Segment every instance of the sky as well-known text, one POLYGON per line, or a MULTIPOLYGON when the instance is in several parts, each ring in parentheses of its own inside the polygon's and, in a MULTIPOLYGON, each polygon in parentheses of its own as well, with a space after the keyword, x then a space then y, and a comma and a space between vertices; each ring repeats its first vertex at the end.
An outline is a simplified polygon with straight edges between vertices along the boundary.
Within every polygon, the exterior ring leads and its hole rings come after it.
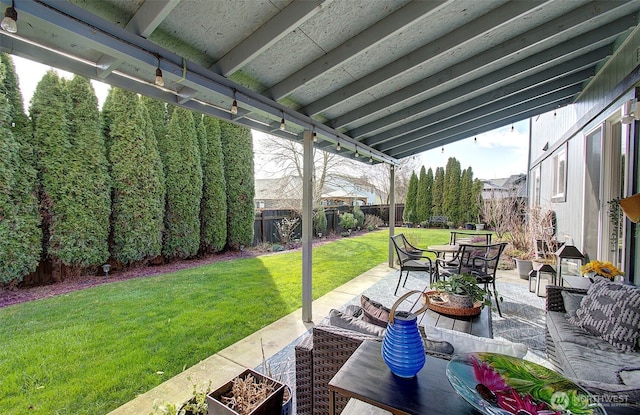
MULTIPOLYGON (((528 160, 528 120, 516 124, 482 134, 417 155, 418 169, 423 165, 427 168, 431 167, 435 173, 436 167, 445 167, 449 157, 455 157, 460 163, 462 170, 471 167, 475 178, 484 179, 506 178, 513 174, 526 173, 528 160)), ((38 83, 51 67, 12 55, 24 101, 25 109, 28 113, 29 102, 38 83)), ((101 108, 108 93, 109 85, 91 80, 101 108)), ((70 79, 73 75, 68 72, 56 69, 59 75, 70 79)), ((256 165, 256 171, 261 170, 256 165)))

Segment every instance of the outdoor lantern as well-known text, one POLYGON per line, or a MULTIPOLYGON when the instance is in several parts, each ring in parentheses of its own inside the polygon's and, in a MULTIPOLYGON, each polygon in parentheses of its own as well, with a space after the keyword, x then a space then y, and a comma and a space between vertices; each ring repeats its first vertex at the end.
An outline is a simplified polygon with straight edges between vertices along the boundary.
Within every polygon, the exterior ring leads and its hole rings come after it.
POLYGON ((102 266, 103 271, 105 274, 105 278, 108 279, 108 274, 110 270, 110 264, 105 264, 103 265, 102 266))
POLYGON ((580 269, 584 262, 585 256, 573 245, 565 243, 556 251, 557 263, 557 276, 559 285, 563 285, 562 275, 581 276, 580 269))

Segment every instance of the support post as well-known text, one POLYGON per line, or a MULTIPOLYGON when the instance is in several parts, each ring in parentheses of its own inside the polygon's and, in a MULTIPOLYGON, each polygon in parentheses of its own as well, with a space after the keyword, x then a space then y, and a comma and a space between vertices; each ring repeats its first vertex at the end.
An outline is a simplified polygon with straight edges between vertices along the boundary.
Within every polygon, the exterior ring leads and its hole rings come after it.
POLYGON ((313 229, 313 173, 314 169, 313 162, 313 140, 311 131, 305 130, 303 133, 303 186, 302 229, 302 321, 307 322, 312 322, 312 251, 313 229))
MULTIPOLYGON (((389 207, 389 237, 393 236, 395 232, 395 216, 396 211, 395 202, 395 167, 392 165, 389 166, 390 172, 390 180, 389 207)), ((394 257, 395 251, 391 239, 389 239, 389 267, 394 267, 394 257)))

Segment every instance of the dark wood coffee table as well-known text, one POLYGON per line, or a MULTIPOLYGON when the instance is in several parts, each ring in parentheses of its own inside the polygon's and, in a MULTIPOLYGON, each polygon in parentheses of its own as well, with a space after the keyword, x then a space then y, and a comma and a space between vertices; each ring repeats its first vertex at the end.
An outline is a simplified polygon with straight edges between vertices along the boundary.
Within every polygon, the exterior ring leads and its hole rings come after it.
POLYGON ((449 361, 429 356, 423 369, 413 379, 405 379, 397 377, 391 373, 381 356, 381 343, 373 341, 364 341, 328 384, 330 415, 335 415, 335 393, 357 399, 388 411, 394 414, 434 414, 451 415, 480 414, 474 408, 465 401, 454 391, 446 377, 446 367, 449 361))
MULTIPOLYGON (((366 340, 359 347, 328 384, 330 415, 335 415, 335 404, 336 393, 343 396, 356 399, 398 415, 446 415, 481 414, 455 392, 446 375, 447 360, 427 356, 425 365, 413 379, 403 379, 393 375, 381 357, 381 342, 366 340)), ((604 405, 608 415, 625 415, 638 414, 637 409, 629 406, 608 406, 604 405)))
POLYGON ((423 326, 429 326, 448 329, 466 333, 481 337, 493 338, 491 314, 491 307, 485 306, 477 316, 452 316, 439 313, 430 309, 420 316, 419 324, 423 326))

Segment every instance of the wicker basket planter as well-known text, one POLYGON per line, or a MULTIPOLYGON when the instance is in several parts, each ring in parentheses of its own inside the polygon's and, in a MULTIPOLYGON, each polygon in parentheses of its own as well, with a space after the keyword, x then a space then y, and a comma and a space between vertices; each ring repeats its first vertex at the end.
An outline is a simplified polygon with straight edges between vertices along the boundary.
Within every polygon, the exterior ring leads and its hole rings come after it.
POLYGON ((208 415, 281 415, 283 410, 283 397, 285 385, 250 369, 247 369, 235 378, 216 390, 207 395, 208 411, 208 415), (254 382, 247 382, 247 384, 252 384, 267 383, 271 386, 266 398, 259 403, 253 408, 249 412, 233 409, 226 403, 224 397, 229 398, 233 397, 233 392, 234 382, 240 380, 246 382, 249 376, 253 378, 254 382))

